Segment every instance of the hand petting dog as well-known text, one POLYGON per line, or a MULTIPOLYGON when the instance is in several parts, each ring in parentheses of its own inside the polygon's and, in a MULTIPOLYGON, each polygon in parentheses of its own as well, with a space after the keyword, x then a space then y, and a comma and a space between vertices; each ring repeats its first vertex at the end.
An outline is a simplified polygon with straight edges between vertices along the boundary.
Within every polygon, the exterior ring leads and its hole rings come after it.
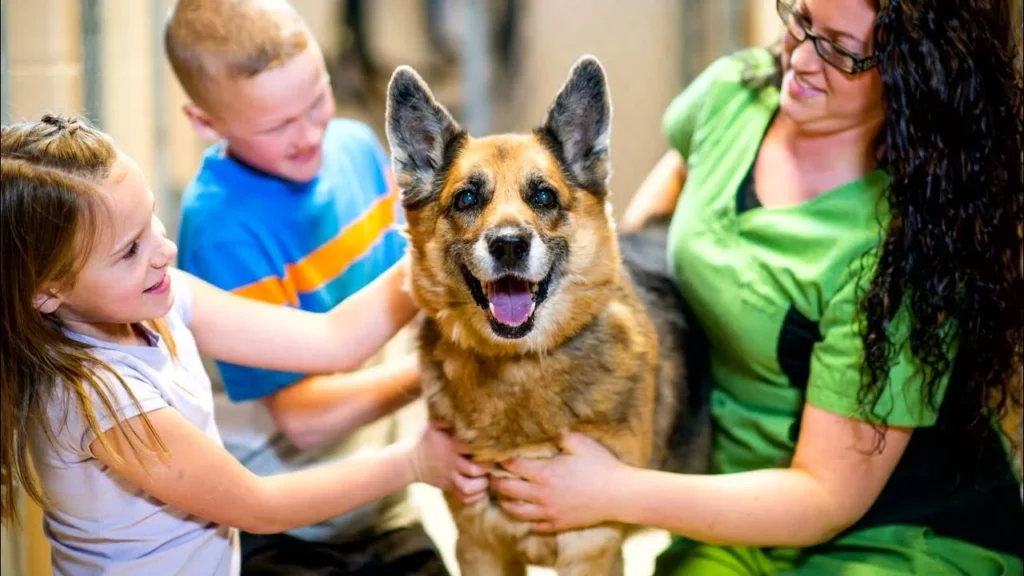
POLYGON ((446 492, 454 494, 464 503, 473 503, 488 495, 489 478, 487 469, 470 461, 465 456, 471 452, 465 443, 453 438, 449 433, 445 424, 435 421, 426 426, 415 444, 410 446, 410 461, 416 481, 428 483, 446 492))
POLYGON ((498 495, 501 508, 518 519, 533 522, 534 532, 554 532, 585 527, 616 520, 607 486, 624 482, 623 473, 631 468, 617 459, 603 446, 588 436, 575 432, 564 435, 558 443, 562 453, 549 459, 514 459, 502 463, 502 467, 520 478, 494 478, 490 484, 498 495))

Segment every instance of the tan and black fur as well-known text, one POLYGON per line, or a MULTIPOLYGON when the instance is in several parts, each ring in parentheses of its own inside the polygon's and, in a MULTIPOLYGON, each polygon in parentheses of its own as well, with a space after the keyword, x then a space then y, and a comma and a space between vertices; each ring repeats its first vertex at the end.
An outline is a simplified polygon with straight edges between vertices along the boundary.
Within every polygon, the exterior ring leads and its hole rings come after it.
MULTIPOLYGON (((586 56, 576 63, 541 125, 531 133, 473 138, 460 128, 413 70, 404 66, 395 71, 388 89, 387 132, 411 243, 411 292, 426 316, 419 337, 424 391, 432 417, 451 423, 454 435, 469 444, 477 461, 492 463, 515 457, 548 457, 557 453, 555 438, 570 429, 591 435, 625 462, 637 466, 701 471, 706 455, 704 396, 687 386, 683 347, 686 334, 681 302, 666 273, 664 228, 659 225, 620 240, 615 233, 608 198, 611 105, 603 70, 597 60, 586 56), (522 322, 525 287, 530 289, 531 315, 522 322)), ((526 564, 555 566, 561 575, 621 574, 624 526, 607 525, 548 536, 529 533, 528 525, 508 518, 492 500, 465 505, 451 498, 448 503, 459 531, 457 555, 463 576, 522 575, 526 564)))

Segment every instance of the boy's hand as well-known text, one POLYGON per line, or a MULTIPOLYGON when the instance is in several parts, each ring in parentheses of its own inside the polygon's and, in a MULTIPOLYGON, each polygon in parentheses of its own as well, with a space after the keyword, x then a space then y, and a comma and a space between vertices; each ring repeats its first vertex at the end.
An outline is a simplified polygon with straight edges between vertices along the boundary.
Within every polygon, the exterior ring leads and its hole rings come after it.
POLYGON ((454 492, 464 504, 474 502, 487 496, 488 481, 487 470, 461 455, 469 453, 468 447, 453 438, 436 424, 428 424, 417 442, 409 453, 416 480, 430 484, 446 492, 454 492))

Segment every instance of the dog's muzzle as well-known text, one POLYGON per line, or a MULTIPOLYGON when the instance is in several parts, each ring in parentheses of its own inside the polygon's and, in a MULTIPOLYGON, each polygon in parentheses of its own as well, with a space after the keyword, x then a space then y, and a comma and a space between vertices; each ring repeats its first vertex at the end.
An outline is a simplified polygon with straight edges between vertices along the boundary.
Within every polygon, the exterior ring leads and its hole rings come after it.
POLYGON ((467 267, 463 267, 463 275, 476 303, 488 312, 492 331, 500 337, 511 339, 520 338, 529 333, 533 325, 533 317, 537 307, 546 299, 551 279, 551 267, 547 248, 535 232, 527 228, 505 226, 490 230, 475 244, 473 254, 475 269, 482 270, 478 277, 467 267))

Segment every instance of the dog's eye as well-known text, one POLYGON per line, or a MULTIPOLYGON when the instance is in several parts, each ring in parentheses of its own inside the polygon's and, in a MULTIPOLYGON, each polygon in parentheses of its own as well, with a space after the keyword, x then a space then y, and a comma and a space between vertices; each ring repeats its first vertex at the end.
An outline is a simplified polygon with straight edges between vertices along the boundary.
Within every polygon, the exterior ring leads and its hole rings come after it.
POLYGON ((467 189, 457 193, 454 198, 454 206, 456 210, 463 211, 471 209, 479 204, 480 199, 478 193, 474 190, 467 189))
POLYGON ((529 198, 530 204, 536 208, 545 209, 549 209, 555 207, 557 204, 557 195, 555 191, 550 188, 545 186, 546 187, 539 187, 531 193, 529 198))

